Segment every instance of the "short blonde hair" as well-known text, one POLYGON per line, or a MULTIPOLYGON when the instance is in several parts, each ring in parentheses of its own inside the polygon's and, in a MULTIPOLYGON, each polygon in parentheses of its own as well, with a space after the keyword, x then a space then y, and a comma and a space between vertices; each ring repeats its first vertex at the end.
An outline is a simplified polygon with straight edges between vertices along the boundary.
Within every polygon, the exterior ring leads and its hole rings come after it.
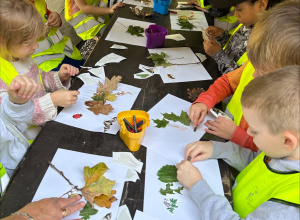
POLYGON ((18 47, 38 39, 44 36, 45 32, 45 25, 40 14, 39 13, 32 4, 25 0, 0 0, 0 57, 9 56, 9 51, 14 47, 18 47))
POLYGON ((250 36, 247 47, 247 55, 256 70, 260 70, 263 72, 267 72, 291 65, 300 65, 300 59, 300 4, 299 0, 290 0, 276 5, 268 11, 262 13, 254 27, 250 36))
POLYGON ((288 66, 256 78, 249 83, 244 90, 241 99, 242 108, 256 109, 261 120, 268 128, 271 133, 276 134, 285 131, 296 131, 299 135, 300 129, 300 110, 299 112, 300 104, 300 65, 288 66))

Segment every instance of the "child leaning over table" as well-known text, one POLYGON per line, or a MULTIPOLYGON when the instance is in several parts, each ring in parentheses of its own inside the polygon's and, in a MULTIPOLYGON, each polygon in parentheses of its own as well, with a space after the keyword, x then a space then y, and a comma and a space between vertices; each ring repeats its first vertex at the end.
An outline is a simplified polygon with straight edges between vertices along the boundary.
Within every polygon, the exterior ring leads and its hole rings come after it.
POLYGON ((300 219, 300 199, 299 195, 300 173, 300 130, 299 126, 300 116, 300 76, 299 72, 300 66, 288 66, 255 79, 246 86, 241 99, 244 115, 249 124, 248 133, 253 137, 253 141, 260 150, 256 153, 230 142, 224 143, 217 142, 199 141, 187 145, 184 158, 191 157, 192 161, 184 160, 177 165, 177 179, 190 190, 190 195, 201 211, 201 219, 217 220, 228 219, 300 219), (228 164, 240 171, 233 189, 233 211, 226 198, 214 194, 197 168, 190 163, 210 158, 224 159, 228 164))
POLYGON ((78 91, 70 91, 66 90, 70 84, 70 77, 74 76, 78 73, 78 69, 68 64, 63 64, 58 72, 44 72, 39 69, 33 59, 30 57, 38 46, 37 39, 43 36, 42 30, 44 30, 45 25, 39 13, 30 3, 25 0, 0 0, 0 103, 3 95, 7 93, 7 87, 15 76, 20 75, 27 76, 39 82, 42 86, 40 90, 33 96, 34 106, 34 114, 31 122, 28 122, 28 129, 23 133, 28 140, 33 140, 41 128, 37 126, 43 125, 46 121, 53 120, 57 114, 57 106, 67 107, 75 103, 77 99, 78 91))
POLYGON ((14 170, 26 152, 29 145, 27 139, 23 136, 22 132, 26 130, 28 121, 31 121, 34 113, 34 103, 31 99, 36 92, 40 91, 41 85, 31 78, 25 76, 21 76, 19 75, 14 78, 10 84, 7 89, 7 93, 3 95, 2 100, 0 107, 0 162, 4 167, 10 177, 14 170))
POLYGON ((221 0, 210 0, 211 4, 218 8, 222 8, 230 6, 235 6, 235 10, 234 14, 237 18, 240 24, 239 26, 230 31, 226 31, 218 27, 212 26, 208 27, 205 31, 209 34, 210 42, 204 39, 203 45, 204 45, 205 52, 215 60, 218 66, 220 73, 223 74, 230 72, 236 69, 242 65, 247 61, 246 48, 249 37, 253 27, 257 20, 259 13, 272 7, 283 0, 231 0, 227 1, 221 0))
POLYGON ((219 117, 213 121, 209 120, 204 124, 209 128, 204 131, 234 142, 240 146, 248 148, 257 152, 257 148, 253 142, 252 137, 247 134, 248 125, 244 119, 240 99, 243 89, 254 77, 258 77, 271 71, 290 65, 300 65, 300 2, 296 1, 288 1, 278 4, 268 11, 264 12, 254 27, 249 40, 247 48, 247 53, 250 61, 234 71, 220 77, 209 87, 208 91, 202 93, 192 105, 189 112, 189 116, 195 127, 199 125, 203 120, 208 111, 217 103, 229 96, 234 95, 227 106, 226 113, 235 120, 233 121, 223 117, 219 117))

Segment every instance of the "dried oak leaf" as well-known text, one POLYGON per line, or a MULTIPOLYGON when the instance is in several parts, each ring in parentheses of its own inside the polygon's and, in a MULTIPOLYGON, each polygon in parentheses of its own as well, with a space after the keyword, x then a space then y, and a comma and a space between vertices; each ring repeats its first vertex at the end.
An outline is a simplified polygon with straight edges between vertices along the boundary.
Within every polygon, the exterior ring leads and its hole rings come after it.
POLYGON ((117 200, 117 198, 113 196, 116 192, 116 190, 111 190, 111 194, 107 196, 108 195, 101 195, 97 197, 94 198, 94 203, 101 207, 111 208, 109 207, 111 207, 111 203, 117 200))
POLYGON ((187 90, 188 98, 192 101, 194 102, 202 92, 204 92, 206 91, 202 88, 193 88, 192 90, 188 88, 187 90))
POLYGON ((117 84, 121 81, 122 77, 120 76, 113 76, 110 81, 106 76, 104 86, 100 81, 99 84, 100 87, 97 88, 97 93, 99 93, 107 91, 112 91, 116 89, 117 89, 117 84))
POLYGON ((96 182, 99 178, 100 176, 104 175, 104 174, 108 169, 108 168, 105 163, 101 162, 90 168, 89 166, 85 166, 84 169, 84 178, 86 183, 84 187, 84 188, 91 184, 92 182, 96 182))
POLYGON ((108 179, 103 176, 100 176, 96 182, 93 182, 86 186, 82 189, 82 194, 89 203, 94 207, 94 198, 103 194, 109 196, 107 195, 111 195, 111 191, 113 186, 114 186, 116 181, 113 181, 108 179))
POLYGON ((85 104, 86 105, 90 107, 92 107, 96 105, 100 104, 104 105, 104 101, 86 101, 85 104))
POLYGON ((109 112, 115 109, 110 105, 112 104, 106 104, 104 105, 102 101, 86 101, 90 103, 91 102, 98 102, 89 108, 87 109, 91 111, 96 115, 99 115, 100 113, 106 115, 108 115, 109 112))

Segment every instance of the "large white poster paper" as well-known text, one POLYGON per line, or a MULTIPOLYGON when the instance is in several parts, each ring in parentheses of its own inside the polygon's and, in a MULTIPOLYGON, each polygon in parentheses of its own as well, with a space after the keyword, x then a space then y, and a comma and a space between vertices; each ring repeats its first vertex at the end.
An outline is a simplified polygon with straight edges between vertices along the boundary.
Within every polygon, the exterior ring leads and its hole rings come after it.
POLYGON ((170 14, 171 29, 173 30, 190 31, 202 31, 201 27, 203 27, 205 29, 209 28, 208 27, 208 25, 204 12, 187 10, 171 10, 177 12, 177 14, 171 13, 170 14), (193 24, 195 26, 192 30, 186 29, 181 29, 181 27, 177 24, 178 22, 178 16, 186 16, 188 17, 193 16, 191 20, 188 21, 193 24))
MULTIPOLYGON (((94 207, 98 210, 97 214, 90 217, 90 220, 98 220, 104 217, 108 213, 112 212, 112 219, 116 218, 121 198, 124 185, 125 178, 128 168, 114 164, 112 157, 107 157, 89 154, 73 151, 62 149, 59 148, 56 153, 52 161, 55 166, 64 173, 64 174, 73 184, 78 186, 78 188, 82 188, 85 184, 83 172, 84 166, 92 167, 100 162, 104 162, 107 166, 109 168, 104 175, 107 178, 111 180, 116 180, 115 186, 111 189, 116 190, 116 194, 114 195, 117 199, 117 201, 113 202, 111 208, 101 208, 96 205, 94 207)), ((37 201, 44 198, 55 197, 59 197, 68 191, 72 188, 68 183, 59 173, 49 166, 32 201, 37 201)), ((78 211, 73 214, 63 219, 76 219, 80 218, 78 211)))

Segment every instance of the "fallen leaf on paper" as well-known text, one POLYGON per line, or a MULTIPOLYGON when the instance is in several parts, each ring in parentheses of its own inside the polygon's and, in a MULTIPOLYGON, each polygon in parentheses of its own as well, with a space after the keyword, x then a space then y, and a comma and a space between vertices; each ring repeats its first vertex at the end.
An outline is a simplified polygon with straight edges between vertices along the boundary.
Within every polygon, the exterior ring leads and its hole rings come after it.
POLYGON ((175 115, 173 112, 171 114, 167 113, 162 114, 166 119, 171 120, 175 122, 177 121, 187 126, 191 125, 190 124, 190 120, 188 115, 187 112, 183 111, 182 111, 180 115, 180 116, 175 115))
POLYGON ((121 81, 122 77, 120 76, 113 76, 110 81, 106 76, 105 81, 105 82, 103 85, 100 81, 99 84, 100 87, 97 88, 97 93, 103 92, 106 91, 112 91, 116 89, 117 89, 117 84, 121 81))
POLYGON ((164 165, 157 173, 158 179, 162 182, 170 183, 171 182, 178 182, 177 175, 177 169, 175 165, 164 165))
POLYGON ((88 101, 84 103, 87 105, 90 105, 92 102, 93 104, 94 105, 87 109, 91 111, 96 115, 99 115, 100 113, 106 115, 108 115, 109 112, 115 109, 110 105, 112 104, 105 104, 104 106, 103 101, 88 101))
POLYGON ((94 198, 94 204, 95 202, 98 206, 102 207, 109 208, 111 207, 111 203, 117 200, 117 198, 113 196, 116 192, 116 190, 111 190, 111 194, 109 195, 101 195, 97 197, 94 198))
POLYGON ((154 53, 150 53, 150 56, 146 58, 148 59, 151 59, 152 61, 155 65, 156 66, 163 66, 164 68, 168 66, 169 66, 173 65, 167 61, 165 57, 166 57, 166 54, 163 52, 160 53, 162 54, 154 53))
POLYGON ((108 168, 105 163, 100 162, 91 168, 87 166, 84 167, 84 178, 86 183, 84 187, 88 186, 90 183, 95 182, 97 181, 99 177, 103 175, 108 169, 108 168))
POLYGON ((142 36, 144 35, 140 34, 144 32, 144 28, 140 27, 141 26, 136 26, 130 25, 128 28, 128 30, 126 32, 132 35, 135 35, 139 37, 144 37, 142 36))
POLYGON ((83 220, 87 220, 89 219, 91 215, 93 215, 97 214, 98 210, 93 208, 91 204, 88 201, 86 204, 80 212, 80 214, 78 215, 82 216, 81 219, 83 220))
POLYGON ((154 123, 156 123, 156 126, 154 127, 161 128, 165 128, 169 122, 170 121, 168 121, 163 118, 162 120, 158 119, 154 120, 153 118, 154 123))

